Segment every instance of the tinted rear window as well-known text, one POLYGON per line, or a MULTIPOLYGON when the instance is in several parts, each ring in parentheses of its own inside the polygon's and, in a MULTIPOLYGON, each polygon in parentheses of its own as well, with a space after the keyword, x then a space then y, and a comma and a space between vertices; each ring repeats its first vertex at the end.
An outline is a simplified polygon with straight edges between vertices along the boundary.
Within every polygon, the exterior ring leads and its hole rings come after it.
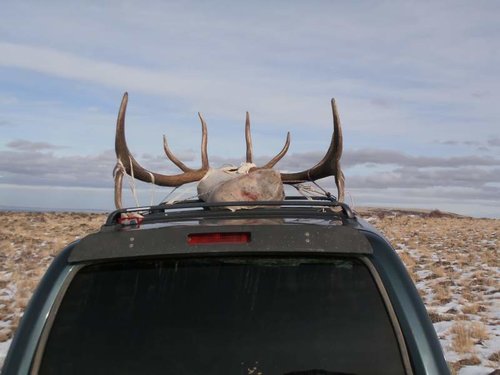
POLYGON ((42 374, 241 374, 400 374, 404 372, 397 341, 388 315, 377 287, 365 263, 353 258, 337 259, 224 258, 198 260, 160 260, 108 263, 85 267, 77 273, 63 299, 48 339, 40 368, 42 374), (306 372, 315 369, 325 372, 306 372))

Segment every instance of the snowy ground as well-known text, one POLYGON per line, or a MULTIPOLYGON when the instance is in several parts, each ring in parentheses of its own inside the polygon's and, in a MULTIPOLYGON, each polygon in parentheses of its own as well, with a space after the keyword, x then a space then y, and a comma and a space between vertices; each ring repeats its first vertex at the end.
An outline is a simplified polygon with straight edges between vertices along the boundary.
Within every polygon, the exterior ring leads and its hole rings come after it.
MULTIPOLYGON (((500 368, 500 220, 463 218, 436 213, 414 212, 378 209, 361 211, 362 216, 383 232, 394 245, 413 279, 425 303, 453 373, 461 375, 484 375, 500 368)), ((64 245, 99 228, 106 218, 102 215, 91 214, 41 213, 14 213, 0 212, 3 225, 0 230, 0 363, 2 363, 25 307, 35 287, 52 259, 64 245)))

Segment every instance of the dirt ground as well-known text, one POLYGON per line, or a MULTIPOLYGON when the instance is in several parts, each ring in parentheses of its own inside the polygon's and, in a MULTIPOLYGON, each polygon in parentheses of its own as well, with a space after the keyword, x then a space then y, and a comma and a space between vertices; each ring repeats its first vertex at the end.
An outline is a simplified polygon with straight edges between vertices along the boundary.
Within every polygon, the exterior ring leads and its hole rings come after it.
MULTIPOLYGON (((445 352, 446 358, 454 374, 487 374, 500 367, 500 277, 499 256, 500 220, 463 217, 438 212, 408 211, 384 209, 364 209, 359 212, 361 216, 384 233, 394 246, 405 264, 423 299, 445 352)), ((1 226, 0 231, 0 346, 7 347, 36 285, 55 255, 67 244, 92 232, 97 231, 104 222, 106 215, 77 213, 38 213, 0 212, 1 226)))

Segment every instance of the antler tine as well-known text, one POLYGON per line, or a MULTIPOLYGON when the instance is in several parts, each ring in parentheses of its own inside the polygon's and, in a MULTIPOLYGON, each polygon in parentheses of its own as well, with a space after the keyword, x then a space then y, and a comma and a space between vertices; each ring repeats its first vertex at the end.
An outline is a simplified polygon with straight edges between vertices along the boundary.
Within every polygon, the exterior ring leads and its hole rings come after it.
MULTIPOLYGON (((208 171, 209 165, 208 159, 207 144, 207 128, 206 123, 202 117, 200 113, 198 113, 199 118, 200 117, 202 128, 201 156, 202 164, 201 169, 207 169, 208 171)), ((191 172, 194 170, 188 167, 173 154, 168 145, 167 139, 165 135, 163 135, 163 142, 164 150, 168 158, 178 167, 185 172, 191 172)))
MULTIPOLYGON (((246 112, 245 132, 246 146, 246 163, 253 163, 253 147, 251 135, 250 122, 250 117, 249 112, 246 112)), ((285 144, 282 150, 272 159, 262 167, 259 167, 259 169, 269 169, 273 167, 279 160, 281 160, 288 150, 290 143, 290 134, 288 131, 285 144)))
POLYGON ((272 159, 266 164, 261 168, 272 168, 276 163, 282 159, 288 150, 290 145, 290 132, 287 132, 287 136, 285 144, 281 151, 272 159))
MULTIPOLYGON (((141 181, 153 183, 160 186, 179 186, 184 184, 202 179, 208 170, 208 159, 206 155, 206 145, 207 141, 206 130, 206 125, 201 124, 204 129, 204 134, 202 137, 202 142, 205 155, 201 157, 205 161, 200 169, 194 170, 187 167, 174 156, 171 160, 175 159, 178 163, 178 166, 182 165, 186 170, 183 169, 184 173, 173 175, 165 175, 149 171, 140 165, 131 154, 128 148, 125 136, 125 117, 128 100, 128 93, 125 93, 123 97, 118 115, 116 130, 115 145, 116 156, 118 160, 117 165, 122 167, 124 172, 120 171, 115 174, 115 203, 118 208, 121 203, 121 178, 120 173, 126 173, 133 176, 141 181)), ((173 156, 167 145, 166 149, 173 156)))
POLYGON ((312 181, 334 175, 338 191, 338 200, 342 202, 344 195, 344 176, 341 170, 340 159, 343 148, 343 140, 340 119, 335 100, 332 98, 331 102, 333 118, 333 132, 331 142, 327 152, 318 164, 307 170, 295 173, 281 173, 282 182, 289 184, 293 184, 308 181, 312 181))
POLYGON ((249 163, 253 163, 253 149, 251 136, 250 123, 250 118, 248 110, 246 113, 245 131, 246 147, 246 162, 249 163))
POLYGON ((115 183, 114 194, 115 207, 118 209, 122 209, 122 189, 123 177, 125 173, 123 165, 119 162, 118 161, 113 171, 113 175, 115 183))
POLYGON ((331 101, 333 119, 334 129, 334 134, 332 135, 333 149, 333 159, 338 163, 340 160, 343 150, 343 139, 340 118, 337 107, 336 102, 334 98, 332 98, 331 101))
POLYGON ((189 172, 194 170, 188 167, 173 154, 168 145, 167 139, 166 135, 163 135, 163 145, 166 156, 179 168, 184 172, 189 172))
POLYGON ((340 166, 339 169, 339 174, 335 176, 335 180, 337 187, 338 191, 338 195, 337 200, 340 202, 344 202, 344 196, 345 178, 343 173, 340 169, 340 166))
POLYGON ((208 171, 209 165, 208 157, 207 144, 208 146, 207 126, 205 121, 202 116, 200 112, 198 112, 198 115, 200 119, 202 127, 202 136, 201 149, 201 153, 202 169, 207 169, 208 171))

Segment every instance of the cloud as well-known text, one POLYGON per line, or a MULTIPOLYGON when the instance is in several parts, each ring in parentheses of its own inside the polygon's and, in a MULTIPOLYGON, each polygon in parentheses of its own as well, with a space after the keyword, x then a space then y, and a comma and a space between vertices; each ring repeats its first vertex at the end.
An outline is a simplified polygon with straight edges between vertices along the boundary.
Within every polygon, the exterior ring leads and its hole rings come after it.
POLYGON ((500 147, 500 137, 491 137, 488 139, 484 140, 470 141, 448 140, 435 141, 433 142, 441 145, 452 146, 467 146, 467 148, 473 148, 479 151, 487 152, 491 151, 491 147, 500 147))
POLYGON ((436 141, 436 143, 445 145, 454 146, 455 146, 460 144, 460 142, 455 140, 447 140, 445 141, 436 141))
POLYGON ((64 146, 60 146, 51 144, 46 142, 33 142, 25 140, 15 140, 6 144, 7 147, 15 150, 24 151, 34 151, 51 150, 65 148, 64 146))
MULTIPOLYGON (((498 204, 498 197, 500 193, 500 162, 495 159, 488 161, 474 156, 458 158, 416 157, 392 151, 371 149, 351 151, 349 161, 344 161, 344 172, 346 176, 346 190, 358 204, 373 204, 374 200, 380 204, 404 205, 418 207, 432 204, 442 208, 451 206, 454 202, 467 205, 474 201, 482 202, 484 214, 492 215, 491 208, 498 204), (372 162, 373 168, 359 171, 358 168, 372 162), (380 170, 381 166, 389 170, 380 170)), ((95 188, 111 189, 113 185, 112 173, 116 160, 114 151, 110 150, 91 156, 59 156, 52 153, 50 148, 35 148, 30 142, 26 142, 27 147, 21 146, 16 150, 0 151, 0 186, 41 187, 46 190, 50 187, 65 187, 78 189, 95 188)), ((288 155, 277 167, 283 170, 295 171, 310 168, 324 156, 320 152, 288 155)), ((176 174, 180 171, 163 156, 147 155, 136 156, 143 167, 156 172, 167 174, 176 174)), ((210 160, 212 165, 239 164, 242 160, 214 155, 210 160)), ((142 192, 142 202, 151 191, 151 185, 138 182, 137 186, 142 192)), ((318 182, 325 188, 335 192, 333 177, 318 182)), ((256 158, 257 165, 262 165, 273 156, 269 155, 256 158)), ((157 188, 157 197, 165 195, 169 189, 157 188)), ((187 161, 192 153, 182 151, 178 153, 187 161)), ((199 163, 196 159, 190 162, 196 168, 199 163)))
POLYGON ((358 175, 350 176, 347 181, 349 185, 355 188, 371 188, 375 189, 394 188, 407 188, 447 186, 474 187, 486 187, 487 184, 496 183, 500 183, 500 168, 486 169, 464 167, 462 168, 441 168, 437 169, 403 168, 398 168, 390 172, 375 173, 368 175, 358 175))
POLYGON ((112 180, 111 173, 116 159, 111 151, 102 153, 94 156, 57 156, 51 153, 45 152, 38 150, 21 150, 19 151, 4 151, 0 152, 0 173, 3 177, 0 180, 3 184, 35 185, 93 187, 111 186, 109 182, 112 180))
MULTIPOLYGON (((15 141, 21 145, 14 151, 0 151, 0 183, 33 186, 37 185, 52 186, 81 187, 109 187, 113 185, 112 172, 116 163, 116 156, 114 150, 109 150, 93 155, 86 156, 78 155, 56 155, 48 151, 53 148, 42 142, 42 146, 26 141, 15 141)), ((138 158, 141 164, 146 168, 159 173, 170 174, 180 173, 178 169, 163 156, 146 155, 145 158, 138 158)), ((179 153, 184 156, 190 153, 179 153)), ((189 161, 187 157, 184 161, 189 161)))
MULTIPOLYGON (((342 155, 341 163, 344 168, 350 168, 365 165, 384 165, 407 168, 411 167, 424 168, 458 168, 479 166, 484 167, 489 167, 500 166, 500 159, 471 155, 455 157, 440 157, 412 156, 400 151, 373 149, 359 149, 357 150, 346 150, 342 155)), ((291 170, 299 168, 306 169, 310 168, 322 159, 324 152, 308 152, 306 153, 297 153, 289 155, 280 163, 281 168, 291 170)), ((265 157, 259 157, 258 161, 265 160, 265 157)))
POLYGON ((500 137, 496 137, 489 139, 487 142, 489 146, 496 147, 500 147, 500 137))
MULTIPOLYGON (((488 183, 500 181, 500 160, 472 155, 459 157, 431 157, 411 156, 397 151, 369 149, 346 152, 341 162, 346 174, 353 173, 348 182, 355 187, 365 186, 375 188, 397 187, 454 186, 482 186, 488 183), (354 168, 369 165, 373 168, 383 166, 390 170, 370 172, 368 168, 359 176, 354 168)), ((48 151, 60 147, 43 142, 34 142, 19 140, 7 144, 15 151, 0 151, 0 172, 12 176, 24 176, 25 181, 36 183, 37 178, 43 179, 46 185, 52 178, 55 185, 59 184, 76 186, 102 186, 102 181, 108 180, 117 158, 113 151, 109 150, 96 155, 84 156, 58 156, 48 151)), ((311 168, 322 159, 325 154, 318 152, 297 153, 286 156, 277 166, 281 171, 297 171, 311 168)), ((140 155, 139 161, 148 169, 164 173, 178 173, 177 169, 166 157, 147 153, 140 155)), ((244 160, 212 154, 210 161, 214 167, 231 164, 238 165, 244 160)), ((194 165, 199 163, 196 152, 180 150, 179 159, 194 165)), ((255 158, 256 165, 264 165, 275 155, 262 155, 255 158)))
MULTIPOLYGON (((246 109, 250 108, 263 120, 272 121, 307 122, 311 120, 311 107, 319 107, 319 102, 326 102, 330 94, 321 97, 321 101, 304 98, 300 92, 286 88, 289 84, 280 83, 281 89, 275 86, 279 79, 249 79, 245 76, 229 77, 227 72, 214 72, 206 74, 161 68, 145 68, 98 59, 92 59, 50 48, 3 42, 0 42, 0 66, 25 69, 56 77, 90 83, 114 89, 127 90, 136 94, 157 95, 187 104, 191 110, 202 108, 210 108, 210 113, 240 120, 246 109)), ((315 110, 313 117, 319 119, 315 110)))
POLYGON ((344 155, 344 162, 347 167, 368 163, 381 164, 392 164, 407 167, 433 168, 438 167, 453 167, 476 166, 500 166, 500 159, 484 157, 473 155, 454 157, 439 157, 411 156, 399 151, 378 150, 372 149, 366 149, 364 150, 346 151, 344 155))
POLYGON ((15 97, 7 95, 4 95, 0 94, 0 104, 1 106, 5 106, 14 105, 18 103, 18 99, 15 97))
POLYGON ((491 156, 499 145, 500 101, 497 46, 500 39, 497 16, 500 5, 494 2, 477 5, 463 0, 434 3, 418 2, 407 4, 382 1, 370 5, 347 2, 321 2, 312 7, 306 3, 264 2, 237 4, 225 1, 203 4, 151 1, 146 7, 139 3, 115 1, 94 4, 14 2, 1 9, 0 74, 4 84, 0 90, 0 126, 10 126, 2 142, 8 149, 0 154, 1 181, 68 186, 103 186, 108 183, 115 158, 110 148, 118 101, 110 103, 125 90, 130 91, 130 148, 150 170, 178 172, 163 156, 154 156, 161 151, 161 134, 164 124, 177 156, 197 167, 200 155, 190 135, 198 130, 186 114, 203 110, 209 123, 211 161, 214 166, 242 162, 241 131, 246 109, 255 121, 256 162, 263 165, 280 149, 285 130, 292 131, 292 152, 277 165, 292 172, 309 168, 321 159, 324 151, 327 147, 331 129, 330 97, 337 97, 344 130, 345 152, 342 161, 350 186, 366 195, 370 189, 384 196, 384 186, 402 194, 413 194, 412 186, 417 186, 420 196, 439 190, 459 195, 451 186, 482 194, 495 192, 498 157, 481 157, 489 150, 491 156), (30 133, 29 143, 18 141, 30 133), (432 144, 435 139, 443 140, 440 145, 432 144), (74 147, 61 150, 59 144, 74 147))
MULTIPOLYGON (((352 128, 366 130, 375 125, 381 134, 407 132, 422 138, 424 132, 418 130, 441 122, 445 135, 452 126, 455 132, 466 131, 472 120, 478 133, 487 121, 499 117, 496 108, 486 107, 487 102, 496 100, 496 94, 491 94, 490 100, 470 102, 467 95, 469 88, 454 76, 446 78, 453 71, 463 72, 463 64, 468 67, 468 62, 462 56, 464 50, 458 49, 452 51, 456 59, 440 55, 443 65, 432 64, 424 69, 419 68, 422 58, 406 61, 406 55, 401 56, 397 63, 387 60, 380 45, 380 51, 372 49, 372 43, 363 43, 360 35, 370 35, 370 25, 361 26, 355 37, 340 28, 342 35, 332 35, 328 27, 305 28, 310 23, 299 16, 286 15, 303 25, 295 40, 288 35, 272 34, 276 47, 264 39, 262 45, 255 42, 256 34, 262 38, 263 29, 242 33, 235 32, 237 40, 223 39, 213 47, 220 53, 215 53, 202 43, 198 45, 189 39, 190 49, 173 40, 178 34, 171 35, 160 23, 153 26, 172 37, 166 41, 178 53, 191 55, 195 50, 211 58, 191 60, 190 69, 176 63, 167 63, 169 57, 157 49, 144 51, 143 56, 153 56, 157 59, 140 64, 130 63, 137 52, 123 60, 108 54, 92 55, 73 52, 71 46, 63 43, 64 48, 58 48, 11 42, 0 42, 0 66, 25 69, 53 76, 131 92, 166 97, 192 109, 209 108, 211 113, 238 120, 247 108, 262 120, 320 127, 327 123, 327 107, 323 104, 331 95, 340 98, 342 112, 352 128), (345 39, 354 38, 361 52, 369 47, 373 61, 364 61, 353 48, 348 48, 348 56, 333 59, 332 67, 323 63, 342 53, 328 38, 339 38, 347 49, 345 39), (319 75, 310 71, 311 54, 327 54, 318 62, 317 71, 326 73, 333 68, 336 74, 319 75), (294 64, 280 62, 276 59, 261 57, 276 53, 276 49, 289 55, 294 64), (252 42, 258 59, 243 59, 247 54, 244 41, 252 42), (319 41, 311 42, 316 37, 330 47, 326 51, 317 48, 319 41), (224 59, 225 47, 238 52, 224 59), (309 52, 305 54, 297 52, 298 45, 309 52), (286 50, 283 46, 291 43, 296 47, 286 50), (198 65, 209 63, 209 68, 198 65)), ((205 20, 201 23, 216 40, 222 32, 219 28, 210 29, 205 20)), ((425 55, 422 45, 409 43, 414 49, 408 55, 425 55)), ((494 85, 490 79, 478 79, 475 86, 494 85)), ((231 21, 224 29, 237 30, 242 26, 231 21)), ((96 40, 95 50, 104 49, 103 41, 96 40)), ((408 48, 399 37, 390 44, 401 43, 408 48)), ((444 43, 449 41, 430 39, 431 43, 444 43)), ((393 25, 408 31, 406 25, 393 25)), ((441 132, 440 127, 433 127, 433 132, 441 132)), ((384 33, 391 32, 384 27, 384 33)), ((476 52, 475 59, 481 58, 476 52)))
POLYGON ((137 90, 143 90, 147 88, 155 93, 170 93, 174 90, 168 87, 174 86, 176 91, 181 89, 183 81, 170 74, 126 66, 113 63, 90 59, 48 48, 0 42, 0 66, 9 66, 37 71, 43 73, 65 78, 96 82, 114 87, 122 87, 127 84, 137 90), (162 86, 161 82, 172 84, 162 86))

